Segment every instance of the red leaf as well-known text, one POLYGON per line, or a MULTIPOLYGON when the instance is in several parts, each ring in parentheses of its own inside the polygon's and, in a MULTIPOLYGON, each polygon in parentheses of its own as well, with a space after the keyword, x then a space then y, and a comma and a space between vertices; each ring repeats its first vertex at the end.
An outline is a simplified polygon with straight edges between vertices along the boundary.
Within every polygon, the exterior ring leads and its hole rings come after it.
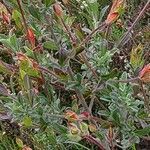
POLYGON ((85 111, 86 112, 83 112, 80 114, 87 118, 90 116, 90 113, 85 111))
POLYGON ((30 28, 28 28, 27 31, 27 38, 28 40, 32 46, 33 47, 35 47, 35 36, 33 30, 30 28))
POLYGON ((10 23, 10 19, 9 15, 8 15, 4 12, 2 12, 2 17, 4 22, 8 24, 10 23))
POLYGON ((110 24, 114 22, 118 19, 119 15, 119 13, 115 12, 110 14, 109 14, 106 20, 106 24, 110 24))
POLYGON ((111 24, 117 20, 119 16, 119 8, 122 8, 124 6, 125 0, 114 0, 110 11, 105 22, 107 23, 105 24, 111 24))
POLYGON ((146 82, 144 83, 150 82, 150 64, 147 64, 141 71, 139 74, 139 79, 140 77, 141 81, 146 82))
POLYGON ((60 17, 63 15, 63 11, 59 3, 55 3, 53 6, 54 11, 57 16, 60 17))
POLYGON ((78 116, 75 112, 68 110, 65 114, 65 118, 70 122, 72 122, 78 120, 78 116))

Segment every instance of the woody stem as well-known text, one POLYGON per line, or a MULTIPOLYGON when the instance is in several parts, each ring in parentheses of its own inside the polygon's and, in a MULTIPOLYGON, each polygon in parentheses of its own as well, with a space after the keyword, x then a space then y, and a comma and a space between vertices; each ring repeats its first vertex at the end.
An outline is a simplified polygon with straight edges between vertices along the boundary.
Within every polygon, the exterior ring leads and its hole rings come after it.
POLYGON ((25 17, 24 12, 21 5, 21 0, 17 0, 18 5, 21 13, 24 25, 25 31, 27 32, 28 27, 25 17))

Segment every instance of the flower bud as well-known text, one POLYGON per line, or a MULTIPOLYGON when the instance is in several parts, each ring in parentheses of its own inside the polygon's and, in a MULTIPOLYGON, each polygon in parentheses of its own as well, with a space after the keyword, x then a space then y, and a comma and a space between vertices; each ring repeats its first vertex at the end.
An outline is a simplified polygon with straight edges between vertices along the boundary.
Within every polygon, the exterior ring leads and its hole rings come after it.
POLYGON ((80 134, 80 131, 76 124, 70 123, 69 125, 70 133, 74 135, 76 134, 80 134))
POLYGON ((65 118, 70 122, 72 122, 78 120, 78 116, 75 112, 71 111, 67 111, 65 115, 65 118))
POLYGON ((140 80, 144 82, 145 83, 146 83, 150 82, 150 64, 147 64, 141 71, 139 74, 139 76, 140 80))
POLYGON ((125 4, 125 0, 114 0, 111 8, 106 20, 105 23, 109 25, 110 24, 111 24, 116 21, 119 17, 122 9, 124 9, 125 4))
POLYGON ((33 30, 30 28, 28 28, 27 31, 27 38, 28 40, 32 46, 33 47, 35 47, 35 36, 33 30))
POLYGON ((59 3, 55 3, 53 6, 53 8, 55 13, 58 17, 62 17, 63 13, 63 11, 59 3))
POLYGON ((110 24, 114 22, 118 19, 119 15, 117 12, 116 12, 109 14, 105 22, 107 23, 105 24, 110 24))
POLYGON ((2 12, 2 16, 3 20, 6 24, 9 24, 10 23, 10 19, 9 15, 4 12, 2 12))

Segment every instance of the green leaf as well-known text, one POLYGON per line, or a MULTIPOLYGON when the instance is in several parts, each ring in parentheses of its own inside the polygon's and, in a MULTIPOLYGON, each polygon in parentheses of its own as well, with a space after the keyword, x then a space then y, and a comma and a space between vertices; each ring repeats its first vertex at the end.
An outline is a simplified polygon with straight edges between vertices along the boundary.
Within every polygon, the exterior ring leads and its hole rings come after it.
POLYGON ((86 123, 82 122, 80 124, 80 128, 83 136, 84 135, 88 135, 89 134, 88 125, 86 123))
POLYGON ((29 127, 33 126, 32 125, 32 121, 31 117, 27 116, 26 115, 23 119, 23 125, 28 128, 29 127))
POLYGON ((20 69, 20 73, 19 71, 21 79, 23 80, 26 74, 26 72, 24 70, 20 69))
POLYGON ((7 67, 7 65, 3 62, 0 60, 0 73, 5 73, 9 74, 12 73, 9 67, 7 67))
POLYGON ((67 132, 67 128, 64 126, 57 123, 53 123, 54 130, 62 134, 66 134, 67 132))
POLYGON ((22 19, 20 12, 16 10, 13 10, 12 15, 12 19, 14 19, 16 26, 20 29, 22 29, 23 28, 22 23, 21 17, 22 19))
POLYGON ((58 47, 54 41, 46 41, 45 43, 44 41, 43 47, 47 49, 54 50, 58 50, 58 47))
POLYGON ((23 47, 26 52, 26 55, 33 58, 34 56, 33 50, 32 50, 26 46, 23 47))
POLYGON ((112 116, 115 123, 119 126, 120 124, 120 119, 119 112, 116 110, 115 109, 112 113, 112 116))
POLYGON ((82 139, 81 136, 80 136, 77 134, 74 135, 70 133, 68 134, 67 135, 67 136, 71 141, 78 142, 82 139))
POLYGON ((10 40, 10 43, 12 48, 15 52, 18 51, 19 51, 19 40, 18 42, 15 34, 11 36, 9 40, 10 40))
POLYGON ((133 48, 130 55, 130 62, 131 64, 134 69, 138 69, 137 68, 142 66, 144 62, 142 55, 143 55, 143 46, 144 45, 140 44, 138 46, 133 48))
POLYGON ((98 11, 99 5, 100 4, 96 1, 92 1, 90 0, 88 6, 89 6, 89 10, 88 11, 91 16, 92 14, 93 20, 94 21, 98 21, 97 18, 98 20, 98 15, 99 9, 98 11))
POLYGON ((47 7, 54 3, 56 1, 52 0, 44 0, 44 3, 46 6, 47 7))
POLYGON ((32 16, 40 21, 41 21, 41 15, 39 11, 39 9, 32 5, 30 7, 29 5, 29 9, 28 7, 30 13, 32 16))
POLYGON ((106 80, 111 79, 117 76, 118 74, 118 69, 113 69, 111 72, 105 75, 100 76, 102 77, 102 79, 106 80))
POLYGON ((143 129, 137 130, 134 131, 135 135, 140 136, 138 137, 142 137, 146 135, 150 134, 150 126, 144 128, 143 129))
POLYGON ((110 6, 106 6, 101 10, 100 15, 99 22, 102 22, 102 20, 106 12, 109 7, 110 6))
POLYGON ((12 49, 10 42, 10 40, 8 39, 0 39, 0 41, 3 45, 4 43, 4 47, 5 46, 8 48, 12 49))
POLYGON ((76 142, 70 141, 65 141, 66 144, 72 145, 76 145, 86 150, 91 150, 85 146, 80 144, 76 142))
POLYGON ((23 148, 24 146, 24 145, 21 139, 20 138, 16 138, 16 142, 19 148, 23 148))
POLYGON ((57 144, 57 141, 55 133, 53 130, 54 129, 46 129, 48 138, 50 143, 48 144, 55 145, 57 144), (47 130, 48 130, 48 131, 47 132, 47 130))
POLYGON ((22 60, 20 63, 20 68, 21 78, 23 79, 25 74, 26 74, 33 77, 40 77, 40 73, 39 70, 38 70, 31 65, 33 64, 29 64, 31 63, 27 60, 22 60))

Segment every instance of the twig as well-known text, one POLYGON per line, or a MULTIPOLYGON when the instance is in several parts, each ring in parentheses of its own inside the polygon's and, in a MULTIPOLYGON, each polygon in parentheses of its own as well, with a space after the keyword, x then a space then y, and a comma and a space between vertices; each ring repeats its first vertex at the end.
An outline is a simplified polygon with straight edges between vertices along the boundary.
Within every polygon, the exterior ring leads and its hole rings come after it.
POLYGON ((128 30, 122 37, 118 44, 117 43, 116 47, 119 47, 122 43, 127 37, 131 31, 137 23, 141 18, 145 12, 147 8, 150 3, 150 0, 147 1, 147 2, 137 17, 130 28, 128 30))
MULTIPOLYGON (((94 34, 98 31, 104 29, 107 25, 105 23, 105 22, 101 24, 88 35, 79 45, 79 47, 78 45, 75 49, 77 55, 77 50, 81 48, 82 46, 83 48, 83 45, 87 43, 94 34)), ((87 58, 86 55, 87 54, 83 54, 81 53, 78 55, 80 55, 82 59, 85 64, 90 70, 95 78, 96 79, 98 80, 99 78, 96 72, 92 67, 90 63, 89 63, 87 58)))
POLYGON ((89 105, 89 109, 92 113, 92 108, 94 104, 95 97, 93 95, 92 97, 89 105))
POLYGON ((100 31, 106 27, 107 26, 105 22, 104 22, 101 24, 90 33, 79 45, 78 48, 82 47, 85 43, 86 44, 95 33, 100 30, 100 31))
POLYGON ((86 135, 82 137, 84 138, 82 139, 85 139, 89 142, 98 146, 99 150, 105 150, 104 146, 95 138, 90 135, 86 135))
MULTIPOLYGON (((70 31, 70 30, 66 25, 62 17, 60 17, 60 19, 64 27, 67 32, 68 36, 69 36, 72 43, 73 51, 79 48, 80 47, 82 47, 87 41, 88 43, 88 41, 94 33, 100 29, 102 27, 103 27, 104 24, 102 24, 97 28, 91 32, 92 33, 88 35, 85 39, 85 40, 82 41, 78 48, 76 46, 75 48, 76 42, 76 41, 74 37, 73 37, 71 32, 70 31)), ((84 54, 80 53, 80 56, 85 64, 90 70, 95 78, 98 80, 99 79, 97 74, 93 68, 92 68, 90 63, 89 63, 87 59, 86 54, 84 54)))
POLYGON ((149 101, 147 97, 143 86, 143 82, 141 81, 139 81, 139 85, 140 84, 143 95, 144 99, 144 104, 147 109, 147 110, 150 114, 150 108, 149 101))
POLYGON ((111 81, 124 83, 134 82, 139 81, 139 77, 134 77, 136 78, 133 78, 125 80, 109 80, 111 81))
POLYGON ((70 30, 65 23, 62 17, 60 17, 60 19, 64 27, 67 32, 67 33, 71 40, 73 47, 75 45, 76 41, 74 37, 73 37, 71 32, 70 31, 70 30))
MULTIPOLYGON (((87 104, 80 90, 76 88, 75 87, 75 91, 78 98, 85 110, 91 114, 91 113, 87 104)), ((73 73, 70 67, 70 65, 68 68, 68 72, 72 81, 74 81, 74 78, 73 73)))
POLYGON ((28 27, 24 14, 24 12, 21 5, 21 0, 17 0, 18 5, 21 13, 24 25, 25 31, 27 32, 28 27))
POLYGON ((57 43, 59 47, 59 44, 53 30, 53 24, 52 17, 47 15, 46 13, 44 16, 46 21, 49 26, 49 28, 48 28, 51 33, 51 35, 53 39, 55 42, 56 43, 57 43))
POLYGON ((98 80, 99 78, 96 72, 92 67, 88 60, 87 59, 85 52, 84 54, 82 53, 78 54, 80 55, 82 59, 85 64, 90 70, 95 78, 96 79, 98 80))
POLYGON ((52 71, 44 67, 40 66, 39 65, 39 69, 42 71, 55 77, 58 79, 59 79, 59 76, 57 75, 52 71))

